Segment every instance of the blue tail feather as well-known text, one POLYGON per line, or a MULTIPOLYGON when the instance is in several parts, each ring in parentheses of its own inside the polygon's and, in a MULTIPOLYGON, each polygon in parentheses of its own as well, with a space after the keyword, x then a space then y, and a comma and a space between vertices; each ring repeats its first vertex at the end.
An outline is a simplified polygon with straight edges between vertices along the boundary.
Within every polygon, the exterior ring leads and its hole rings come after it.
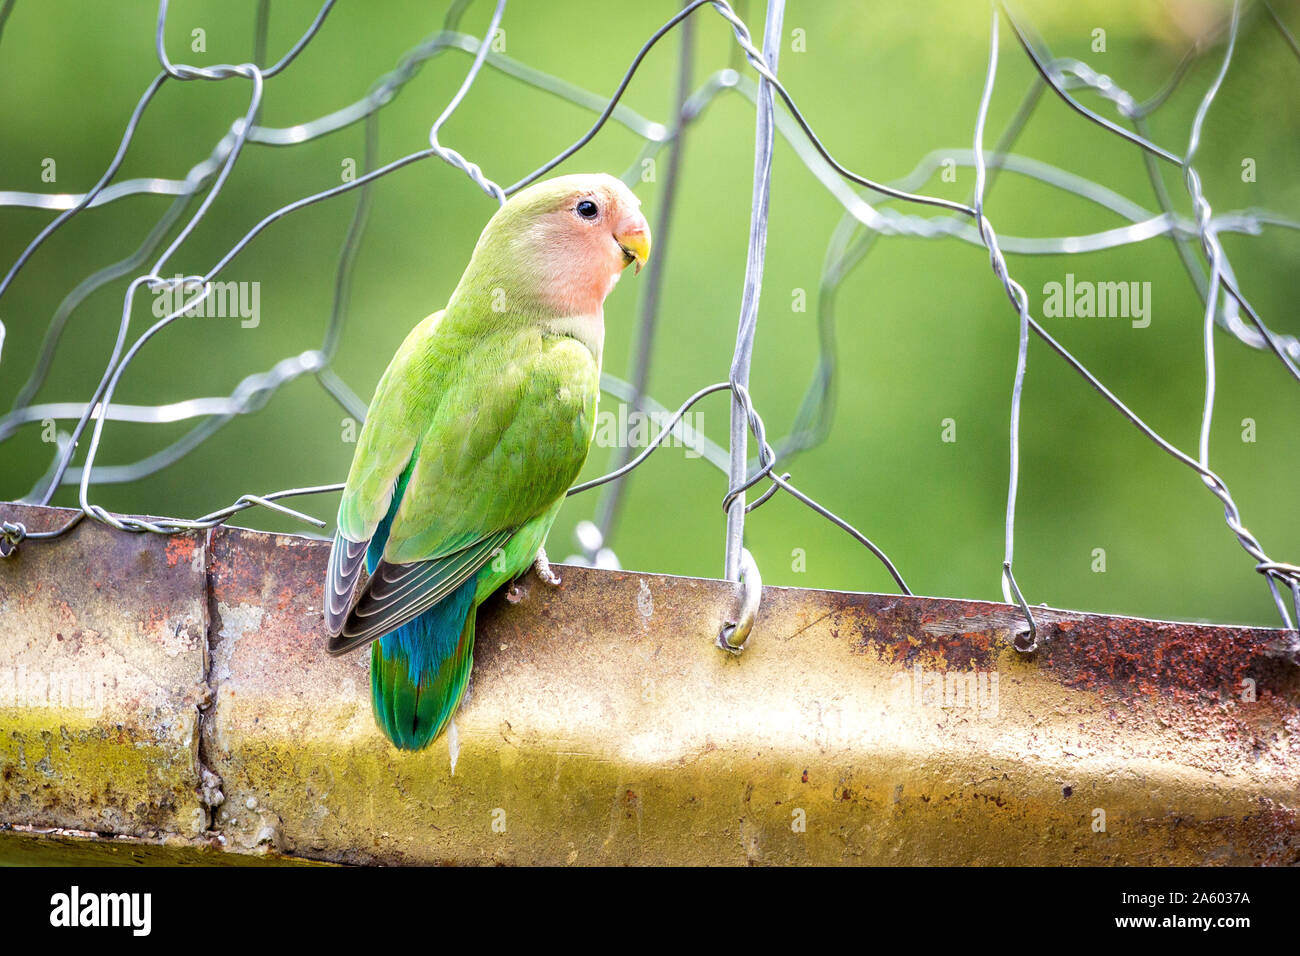
MULTIPOLYGON (((372 645, 371 662, 372 703, 377 722, 396 747, 417 751, 435 740, 453 715, 466 689, 472 660, 475 618, 474 598, 478 576, 471 576, 447 597, 411 621, 385 635, 372 645)), ((394 505, 374 534, 367 555, 367 569, 372 572, 382 556, 399 496, 395 495, 394 505)))

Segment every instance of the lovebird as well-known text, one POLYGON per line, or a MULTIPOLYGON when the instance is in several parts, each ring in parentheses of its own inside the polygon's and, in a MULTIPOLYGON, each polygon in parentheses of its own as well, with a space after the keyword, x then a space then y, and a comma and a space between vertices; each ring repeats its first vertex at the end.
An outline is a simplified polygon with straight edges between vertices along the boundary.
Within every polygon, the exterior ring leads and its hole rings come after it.
POLYGON ((611 175, 557 176, 516 193, 490 218, 446 307, 422 320, 407 336, 379 381, 357 443, 341 502, 325 582, 323 607, 331 654, 342 654, 371 642, 371 697, 376 722, 393 744, 404 750, 420 750, 442 734, 465 693, 472 665, 477 607, 494 592, 535 565, 542 580, 559 584, 546 561, 544 543, 568 490, 580 472, 594 437, 604 336, 603 302, 630 263, 639 272, 650 252, 651 232, 632 191, 611 175), (358 590, 363 563, 370 577, 358 590))

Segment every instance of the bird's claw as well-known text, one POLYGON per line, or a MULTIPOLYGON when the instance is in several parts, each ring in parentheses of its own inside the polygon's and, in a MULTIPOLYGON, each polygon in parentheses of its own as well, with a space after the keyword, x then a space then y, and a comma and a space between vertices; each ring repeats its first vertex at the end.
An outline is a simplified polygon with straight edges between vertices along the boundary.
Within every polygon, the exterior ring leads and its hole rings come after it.
POLYGON ((525 590, 518 584, 513 582, 505 594, 505 599, 512 604, 518 604, 525 596, 525 590))
POLYGON ((538 577, 545 583, 553 587, 558 587, 561 583, 561 578, 551 569, 545 552, 543 548, 539 548, 534 564, 534 569, 538 577))

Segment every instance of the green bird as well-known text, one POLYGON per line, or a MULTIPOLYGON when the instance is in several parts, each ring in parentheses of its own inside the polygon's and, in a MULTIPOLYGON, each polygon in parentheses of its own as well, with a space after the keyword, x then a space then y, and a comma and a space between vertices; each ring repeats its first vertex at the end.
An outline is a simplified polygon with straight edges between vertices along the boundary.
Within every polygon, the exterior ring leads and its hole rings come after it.
POLYGON ((598 174, 562 176, 535 184, 512 197, 490 218, 446 307, 421 321, 402 343, 376 388, 350 467, 328 565, 323 604, 331 654, 341 654, 371 642, 372 705, 378 725, 398 748, 418 751, 444 731, 464 694, 471 670, 477 608, 488 596, 536 563, 539 576, 556 585, 542 547, 563 501, 585 462, 594 435, 604 334, 603 303, 627 265, 635 262, 638 273, 650 251, 650 231, 635 196, 618 178, 598 174), (370 576, 358 589, 363 563, 370 576))

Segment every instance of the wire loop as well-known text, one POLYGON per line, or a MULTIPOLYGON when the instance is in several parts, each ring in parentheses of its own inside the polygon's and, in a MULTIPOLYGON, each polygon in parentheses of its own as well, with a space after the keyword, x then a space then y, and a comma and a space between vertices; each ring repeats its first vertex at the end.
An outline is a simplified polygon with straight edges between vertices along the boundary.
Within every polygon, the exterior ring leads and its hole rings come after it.
POLYGON ((759 611, 762 595, 762 579, 757 565, 748 549, 742 548, 740 561, 741 567, 739 583, 742 597, 739 611, 735 619, 726 621, 718 632, 716 643, 719 648, 737 656, 744 651, 759 611))

